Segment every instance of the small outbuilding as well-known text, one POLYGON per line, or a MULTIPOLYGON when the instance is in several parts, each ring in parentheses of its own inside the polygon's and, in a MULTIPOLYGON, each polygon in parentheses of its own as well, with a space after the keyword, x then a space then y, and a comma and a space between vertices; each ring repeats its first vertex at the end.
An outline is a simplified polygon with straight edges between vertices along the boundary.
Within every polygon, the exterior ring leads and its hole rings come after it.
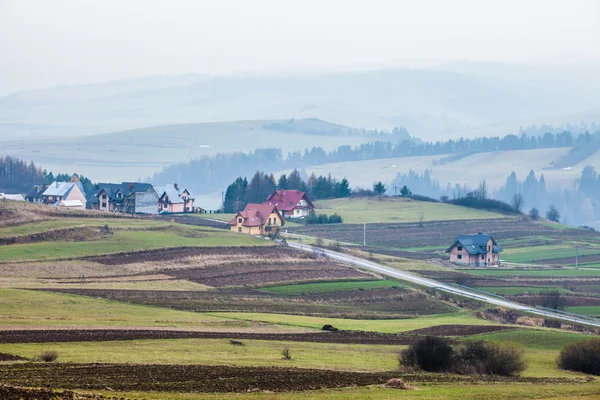
POLYGON ((445 252, 450 253, 450 262, 457 264, 469 266, 491 266, 498 265, 499 259, 499 254, 503 249, 498 245, 496 241, 492 236, 481 233, 475 235, 459 235, 455 241, 445 252))

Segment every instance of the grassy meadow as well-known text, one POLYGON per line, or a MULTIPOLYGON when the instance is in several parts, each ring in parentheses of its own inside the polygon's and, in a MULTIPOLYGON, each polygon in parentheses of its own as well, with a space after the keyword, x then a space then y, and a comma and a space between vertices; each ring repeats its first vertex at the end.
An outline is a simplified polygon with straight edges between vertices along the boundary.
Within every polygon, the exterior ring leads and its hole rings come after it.
POLYGON ((491 212, 447 204, 423 202, 406 199, 386 197, 380 199, 376 198, 358 198, 315 201, 316 213, 337 213, 343 217, 344 223, 350 224, 373 223, 403 223, 418 222, 422 212, 424 221, 459 220, 501 218, 505 216, 491 212))
POLYGON ((386 287, 397 287, 402 285, 397 282, 389 280, 371 280, 369 281, 349 281, 327 282, 310 283, 291 285, 285 285, 265 287, 260 289, 259 290, 264 292, 287 296, 294 296, 306 294, 323 293, 356 290, 361 290, 386 287))

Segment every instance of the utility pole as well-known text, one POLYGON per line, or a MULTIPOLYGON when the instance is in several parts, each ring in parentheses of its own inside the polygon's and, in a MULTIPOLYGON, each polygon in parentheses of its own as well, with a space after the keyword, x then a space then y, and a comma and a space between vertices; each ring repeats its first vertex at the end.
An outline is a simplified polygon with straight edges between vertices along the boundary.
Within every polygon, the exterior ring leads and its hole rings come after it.
POLYGON ((575 260, 576 268, 578 268, 578 243, 576 243, 576 256, 575 260))
POLYGON ((366 222, 364 222, 363 237, 363 246, 366 247, 366 222))
POLYGON ((398 186, 396 185, 393 186, 394 190, 394 196, 397 196, 397 192, 398 186))
POLYGON ((222 197, 221 208, 221 212, 224 213, 224 192, 222 191, 221 193, 222 197))

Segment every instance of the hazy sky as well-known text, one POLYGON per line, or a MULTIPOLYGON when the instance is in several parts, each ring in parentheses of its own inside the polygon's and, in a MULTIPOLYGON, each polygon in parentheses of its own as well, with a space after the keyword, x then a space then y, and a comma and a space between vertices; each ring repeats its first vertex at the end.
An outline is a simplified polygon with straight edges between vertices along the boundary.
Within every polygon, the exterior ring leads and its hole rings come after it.
POLYGON ((94 82, 160 74, 179 74, 193 72, 216 74, 246 73, 294 72, 420 64, 459 60, 476 60, 537 63, 600 62, 600 0, 501 0, 404 1, 398 0, 310 0, 296 1, 274 0, 184 0, 170 1, 148 0, 0 0, 0 95, 18 90, 67 84, 94 82))

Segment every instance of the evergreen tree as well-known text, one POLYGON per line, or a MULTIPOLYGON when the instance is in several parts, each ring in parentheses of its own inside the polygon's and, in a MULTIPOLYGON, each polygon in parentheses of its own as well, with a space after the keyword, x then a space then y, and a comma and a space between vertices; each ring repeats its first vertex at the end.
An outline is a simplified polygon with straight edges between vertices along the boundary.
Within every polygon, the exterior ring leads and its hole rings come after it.
POLYGON ((229 185, 226 191, 223 207, 225 213, 236 213, 243 210, 246 205, 246 192, 248 184, 246 178, 238 177, 233 183, 229 185))
POLYGON ((285 190, 288 189, 288 180, 286 174, 282 174, 279 179, 277 185, 277 189, 281 190, 285 190))
POLYGON ((334 196, 337 198, 345 198, 350 196, 351 194, 351 190, 349 185, 349 181, 344 177, 341 181, 338 182, 334 190, 334 196))

